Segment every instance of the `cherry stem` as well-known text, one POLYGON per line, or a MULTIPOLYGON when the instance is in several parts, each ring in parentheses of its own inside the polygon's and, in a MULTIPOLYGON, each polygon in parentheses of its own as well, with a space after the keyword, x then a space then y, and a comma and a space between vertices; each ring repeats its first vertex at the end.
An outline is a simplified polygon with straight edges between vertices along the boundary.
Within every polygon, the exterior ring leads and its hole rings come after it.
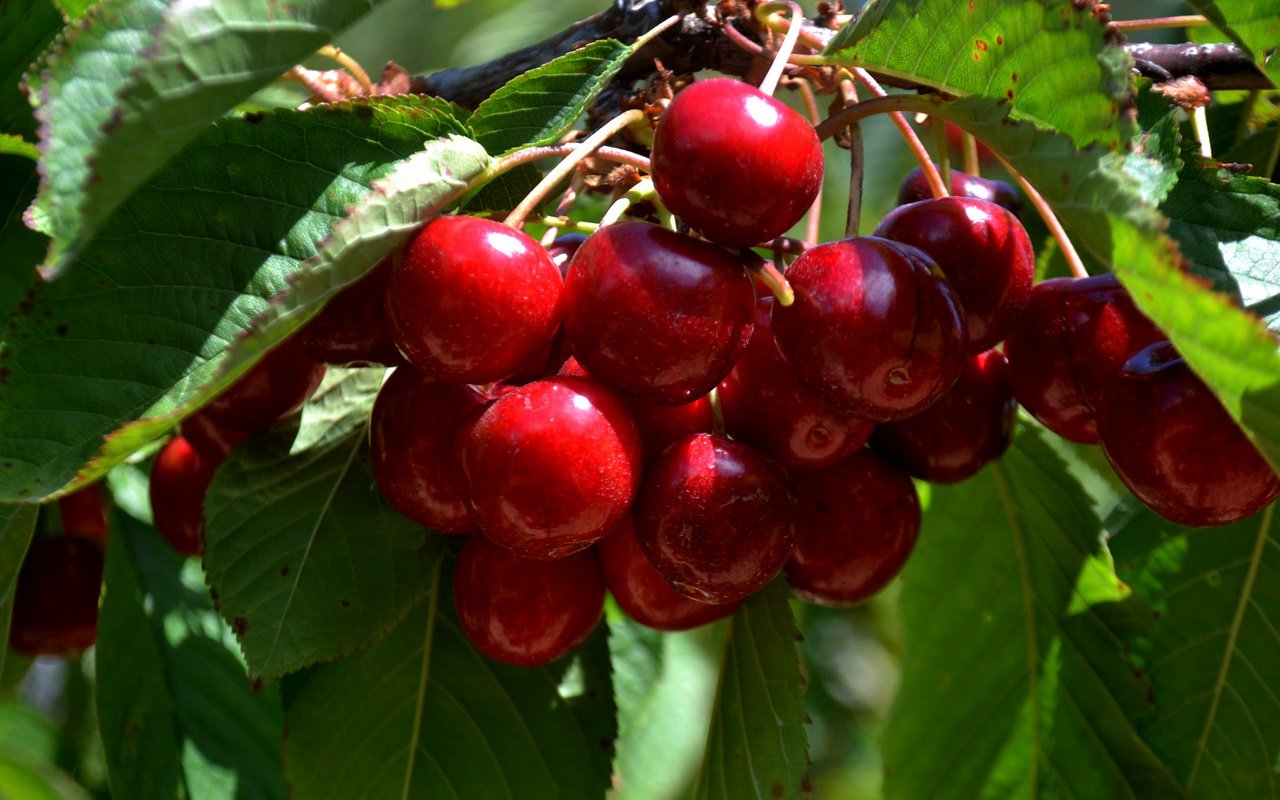
POLYGON ((784 307, 792 305, 795 299, 794 292, 783 274, 772 261, 764 259, 754 252, 744 248, 742 252, 745 259, 747 268, 753 276, 765 284, 770 290, 777 302, 784 307))
POLYGON ((1212 149, 1205 106, 1198 106, 1191 110, 1190 115, 1199 145, 1200 154, 1207 159, 1213 158, 1212 149))
MULTIPOLYGON (((948 188, 924 146, 903 113, 892 111, 889 116, 920 166, 934 198, 943 198, 949 196, 948 188)), ((875 96, 870 102, 891 98, 877 81, 864 69, 858 68, 853 70, 853 76, 875 96)), ((825 138, 823 127, 832 121, 828 120, 818 127, 819 138, 825 138)), ((858 115, 852 121, 864 118, 858 115)), ((847 110, 836 116, 845 114, 847 110)))
MULTIPOLYGON (((575 171, 569 185, 563 193, 555 211, 556 217, 567 218, 569 211, 575 203, 580 192, 586 183, 582 171, 575 171)), ((545 234, 541 243, 545 247, 551 245, 557 232, 553 227, 549 227, 545 234)))
POLYGON ((712 420, 712 434, 723 438, 726 434, 726 423, 721 401, 718 392, 718 388, 712 388, 707 397, 711 412, 712 420))
POLYGON ((1212 26, 1212 22, 1202 15, 1182 15, 1144 19, 1112 21, 1109 26, 1114 30, 1125 31, 1154 30, 1158 29, 1212 26))
POLYGON ((962 145, 963 171, 971 175, 976 177, 980 176, 980 166, 977 141, 976 137, 968 131, 964 131, 962 135, 962 145))
MULTIPOLYGON (((789 85, 793 85, 798 88, 811 124, 815 126, 821 121, 821 116, 813 89, 809 81, 802 78, 797 78, 789 80, 789 85)), ((805 233, 805 241, 811 244, 817 244, 820 233, 822 202, 822 194, 819 190, 807 213, 805 233)))
POLYGON ((600 228, 617 222, 632 204, 641 201, 656 198, 656 191, 651 179, 646 178, 633 186, 621 197, 612 204, 598 222, 600 228))
MULTIPOLYGON (((860 123, 854 122, 847 127, 850 149, 850 172, 845 233, 846 239, 859 236, 864 189, 865 162, 863 137, 860 123)), ((855 81, 843 79, 840 83, 840 89, 845 105, 856 105, 859 101, 855 81)))
MULTIPOLYGON (((504 224, 517 229, 522 227, 524 220, 545 197, 585 159, 600 150, 605 142, 619 131, 631 124, 645 119, 645 113, 637 108, 623 113, 606 123, 585 140, 577 145, 564 159, 551 170, 547 174, 504 220, 504 224)), ((506 160, 527 151, 520 151, 502 160, 506 160)))
POLYGON ((580 232, 589 234, 598 229, 599 223, 577 220, 563 215, 537 217, 530 221, 536 224, 545 226, 553 233, 558 233, 566 231, 580 232))
POLYGON ((789 0, 784 3, 772 2, 762 3, 755 8, 756 18, 765 24, 774 11, 784 8, 788 9, 791 15, 783 42, 759 87, 761 91, 768 95, 773 95, 797 43, 802 26, 803 11, 794 0, 789 0))
POLYGON ((631 46, 633 53, 639 50, 661 34, 681 21, 682 16, 678 14, 674 14, 661 22, 644 34, 636 38, 631 46))
POLYGON ((951 173, 949 147, 946 132, 946 121, 936 118, 930 117, 930 123, 933 128, 935 149, 937 157, 937 163, 942 185, 949 188, 952 182, 951 173))
POLYGON ((1059 248, 1073 275, 1079 278, 1089 277, 1088 271, 1061 223, 1047 201, 1030 182, 1001 155, 993 152, 995 157, 1017 182, 1023 193, 1035 208, 1058 244, 1059 248))
POLYGON ((366 72, 358 62, 335 45, 327 45, 317 50, 317 55, 328 58, 336 62, 350 73, 361 86, 366 95, 373 96, 376 92, 374 85, 366 72))

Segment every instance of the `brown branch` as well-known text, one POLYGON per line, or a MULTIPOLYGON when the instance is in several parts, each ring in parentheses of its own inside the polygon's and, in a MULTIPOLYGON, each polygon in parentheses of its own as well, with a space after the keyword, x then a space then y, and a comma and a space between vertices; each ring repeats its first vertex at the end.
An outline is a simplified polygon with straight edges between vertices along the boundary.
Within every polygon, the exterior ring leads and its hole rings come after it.
POLYGON ((1158 83, 1189 77, 1197 77, 1208 89, 1265 89, 1272 88, 1269 80, 1256 66, 1246 53, 1233 44, 1161 44, 1139 43, 1126 46, 1140 74, 1158 83))

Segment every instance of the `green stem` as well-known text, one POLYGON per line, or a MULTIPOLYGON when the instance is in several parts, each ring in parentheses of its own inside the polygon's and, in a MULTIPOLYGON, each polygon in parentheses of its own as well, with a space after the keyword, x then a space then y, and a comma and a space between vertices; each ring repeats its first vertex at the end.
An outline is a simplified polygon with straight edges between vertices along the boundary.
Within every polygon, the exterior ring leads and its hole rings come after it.
POLYGON ((791 11, 784 40, 758 89, 770 96, 774 93, 797 43, 802 26, 803 12, 799 5, 793 1, 786 2, 765 2, 756 7, 755 12, 757 19, 765 21, 776 11, 784 8, 791 11))
POLYGON ((1144 19, 1111 21, 1110 26, 1114 30, 1127 31, 1152 30, 1174 28, 1199 27, 1206 27, 1214 24, 1202 15, 1181 15, 1144 19))
POLYGON ((944 187, 950 188, 952 183, 951 174, 949 146, 946 133, 946 122, 942 119, 931 117, 930 121, 933 128, 935 149, 941 180, 944 187))

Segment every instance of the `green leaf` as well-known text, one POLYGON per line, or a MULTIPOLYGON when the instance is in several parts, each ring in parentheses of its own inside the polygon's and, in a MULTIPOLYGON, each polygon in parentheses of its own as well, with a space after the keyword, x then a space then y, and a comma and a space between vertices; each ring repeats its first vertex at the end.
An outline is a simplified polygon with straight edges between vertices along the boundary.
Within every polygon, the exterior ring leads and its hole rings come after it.
POLYGON ((34 197, 38 181, 35 163, 25 158, 0 155, 0 252, 5 254, 4 262, 0 267, 0 313, 6 317, 14 311, 35 275, 35 267, 44 251, 47 240, 39 234, 27 228, 21 217, 34 197))
POLYGON ((1148 711, 1147 682, 1126 659, 1123 651, 1135 617, 1130 590, 1117 580, 1103 541, 1098 501, 1106 495, 1093 472, 1037 425, 1024 425, 1007 456, 966 483, 935 487, 916 549, 904 570, 900 602, 904 630, 902 686, 884 736, 885 798, 965 799, 1020 797, 1063 798, 1174 798, 1182 796, 1171 775, 1139 739, 1133 720, 1148 711))
POLYGON ((8 644, 13 601, 19 571, 34 532, 39 508, 33 505, 0 505, 0 674, 3 674, 8 644))
POLYGON ((90 800, 91 795, 81 787, 69 776, 54 767, 46 765, 35 766, 6 754, 0 754, 0 796, 6 800, 90 800))
POLYGON ((43 229, 54 238, 44 266, 56 274, 72 264, 117 207, 215 120, 325 44, 372 7, 370 0, 294 0, 284 14, 275 4, 258 0, 231 0, 215 3, 165 2, 161 0, 103 0, 50 48, 26 77, 39 102, 36 108, 45 158, 39 206, 43 229))
POLYGON ((1179 170, 1183 166, 1180 151, 1181 139, 1174 110, 1170 110, 1149 127, 1138 134, 1123 163, 1125 171, 1137 179, 1137 189, 1148 203, 1155 204, 1164 201, 1179 180, 1179 170))
POLYGON ((63 21, 54 5, 46 0, 1 0, 0 5, 0 131, 34 139, 36 123, 20 84, 26 70, 62 27, 63 21))
POLYGON ((619 615, 619 620, 610 623, 609 645, 612 657, 619 730, 614 767, 617 777, 616 800, 673 800, 685 796, 697 773, 706 741, 715 695, 727 622, 718 622, 685 632, 662 634, 619 615))
POLYGON ((382 369, 331 370, 316 397, 304 407, 297 429, 285 425, 238 448, 218 471, 205 499, 205 567, 225 618, 241 643, 252 679, 258 682, 360 649, 386 634, 422 595, 441 552, 441 539, 391 509, 376 486, 368 456, 368 416, 381 382, 382 369))
POLYGON ((105 574, 106 592, 100 617, 96 661, 98 715, 113 795, 118 797, 214 799, 236 797, 285 798, 287 794, 279 753, 283 721, 279 692, 273 689, 252 693, 230 631, 215 612, 199 566, 175 553, 153 529, 121 513, 112 517, 105 574))
POLYGON ((740 799, 798 798, 808 794, 808 763, 801 667, 796 645, 798 634, 789 604, 790 590, 780 579, 750 597, 732 617, 724 644, 718 690, 700 775, 693 795, 696 800, 722 797, 740 799))
MULTIPOLYGON (((1280 47, 1280 11, 1273 0, 1188 0, 1188 4, 1202 14, 1249 54, 1260 67, 1264 67, 1268 52, 1280 47)), ((1280 74, 1280 67, 1273 63, 1263 70, 1272 77, 1273 83, 1280 74)))
POLYGON ((1280 633, 1276 627, 1280 608, 1280 539, 1275 522, 1275 506, 1247 520, 1229 526, 1197 530, 1181 528, 1134 504, 1141 510, 1113 523, 1112 544, 1120 576, 1153 605, 1154 629, 1135 644, 1133 657, 1152 679, 1155 715, 1139 721, 1139 730, 1155 752, 1172 766, 1191 798, 1247 798, 1261 800, 1279 798, 1274 767, 1280 755, 1280 703, 1275 688, 1280 685, 1280 633))
POLYGON ((1190 259, 1193 273, 1209 280, 1217 291, 1230 295, 1271 325, 1272 329, 1280 332, 1280 187, 1268 180, 1241 175, 1217 168, 1217 164, 1188 152, 1186 165, 1179 175, 1177 186, 1160 208, 1170 219, 1169 233, 1179 242, 1183 255, 1190 259))
MULTIPOLYGON (((75 270, 53 284, 35 283, 20 314, 10 319, 0 342, 0 501, 34 499, 95 479, 242 375, 265 350, 264 340, 239 342, 307 260, 315 256, 339 219, 399 164, 436 137, 462 131, 444 103, 433 99, 405 96, 294 111, 284 111, 220 120, 128 201, 104 226, 101 238, 83 252, 75 270)), ((300 326, 308 314, 265 326, 273 343, 300 326)), ((458 162, 474 163, 467 146, 458 145, 458 162)))
POLYGON ((483 101, 470 118, 469 124, 477 139, 491 154, 498 155, 523 147, 556 143, 590 106, 632 53, 632 48, 612 39, 604 39, 568 53, 511 80, 483 101))
POLYGON ((613 737, 613 707, 605 626, 571 654, 543 667, 521 668, 498 664, 478 654, 465 639, 453 614, 447 566, 430 582, 428 598, 383 642, 352 657, 308 671, 287 706, 287 729, 283 753, 293 800, 343 799, 352 797, 501 798, 572 800, 602 797, 610 782, 609 762, 613 737))
POLYGON ((1137 129, 1125 113, 1132 105, 1128 56, 1110 40, 1105 26, 1091 15, 1085 4, 1064 0, 871 0, 858 20, 838 33, 825 52, 833 63, 863 68, 928 86, 948 95, 985 97, 1008 105, 1011 117, 1062 131, 1081 146, 1097 142, 1114 151, 1130 140, 1137 129))

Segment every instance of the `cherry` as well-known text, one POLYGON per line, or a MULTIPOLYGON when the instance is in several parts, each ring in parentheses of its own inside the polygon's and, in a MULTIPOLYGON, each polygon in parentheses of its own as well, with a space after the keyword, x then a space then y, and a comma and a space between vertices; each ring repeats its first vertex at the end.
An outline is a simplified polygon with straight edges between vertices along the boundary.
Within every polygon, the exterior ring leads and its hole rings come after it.
POLYGON ((403 256, 392 272, 386 299, 391 336, 406 359, 420 372, 444 380, 479 384, 498 380, 520 369, 551 342, 561 318, 562 277, 548 254, 532 237, 492 220, 462 216, 447 216, 434 219, 409 241, 403 256))
POLYGON ((466 506, 460 461, 455 436, 469 417, 478 417, 488 399, 472 386, 433 381, 409 369, 397 369, 381 388, 372 411, 370 433, 371 457, 374 476, 385 498, 401 514, 428 528, 447 534, 471 533, 476 529, 466 506))
POLYGON ((1168 341, 1148 345, 1129 359, 1112 376, 1097 406, 1098 433, 1106 456, 1122 480, 1139 499, 1162 517, 1185 526, 1218 526, 1244 519, 1270 504, 1280 493, 1280 479, 1226 411, 1211 390, 1194 374, 1168 341))
POLYGON ((214 417, 202 412, 198 412, 183 420, 180 425, 180 432, 190 445, 206 458, 216 462, 224 460, 234 448, 251 435, 250 431, 224 427, 214 417))
POLYGON ((792 306, 774 305, 772 313, 774 339, 795 375, 805 387, 838 408, 868 420, 887 421, 913 416, 929 406, 952 386, 963 367, 966 345, 964 315, 941 271, 927 255, 914 248, 875 236, 834 241, 808 249, 785 272, 796 296, 792 306))
POLYGON ((1027 303, 1034 279, 1035 255, 1025 229, 1011 212, 987 201, 963 197, 947 197, 898 207, 885 216, 875 231, 876 235, 914 246, 931 256, 946 276, 965 313, 970 354, 980 353, 999 343, 1027 303))
POLYGON ((588 237, 580 233, 562 233, 556 237, 546 249, 552 261, 561 272, 562 277, 567 276, 568 266, 573 256, 588 237))
POLYGON ((105 542, 107 534, 107 523, 100 485, 95 483, 59 498, 58 505, 64 533, 68 536, 81 536, 105 542))
POLYGON ((752 86, 728 77, 695 82, 679 93, 664 112, 656 127, 652 151, 652 176, 655 188, 667 208, 711 241, 728 246, 748 246, 771 240, 789 230, 806 212, 820 191, 824 167, 822 146, 812 126, 799 113, 752 86))
POLYGON ((646 223, 636 222, 606 226, 588 238, 572 259, 566 282, 565 330, 575 356, 593 378, 659 405, 680 405, 705 395, 725 377, 745 348, 752 329, 754 293, 752 282, 738 257, 714 245, 646 223))
POLYGON ((47 655, 66 656, 85 650, 95 642, 104 564, 103 548, 100 541, 80 536, 37 539, 33 542, 20 567, 13 603, 9 645, 13 650, 31 656, 47 655))
POLYGON ((392 267, 392 259, 386 259, 359 280, 330 299, 320 312, 298 333, 299 344, 311 359, 319 363, 342 365, 376 364, 393 366, 404 362, 391 339, 386 319, 386 293, 392 267))
MULTIPOLYGON (((974 198, 994 203, 1020 217, 1023 206, 1019 193, 1013 186, 1004 181, 984 178, 972 175, 952 169, 950 173, 950 191, 953 196, 974 198)), ((907 173, 900 187, 897 200, 899 205, 905 205, 914 202, 933 199, 932 191, 922 169, 917 167, 907 173)))
MULTIPOLYGON (((556 375, 562 366, 572 355, 562 327, 557 330, 550 343, 536 354, 521 368, 504 381, 509 384, 522 385, 535 380, 556 375)), ((569 262, 581 244, 587 238, 584 234, 570 233, 561 235, 546 248, 549 255, 563 277, 567 273, 569 262)))
POLYGON ((791 554, 794 538, 793 510, 795 502, 785 470, 749 446, 704 432, 686 438, 670 446, 649 466, 636 508, 636 531, 643 551, 660 574, 679 592, 703 603, 730 604, 740 601, 769 582, 779 572, 791 554))
POLYGON ((731 615, 739 604, 713 605, 692 600, 671 587, 644 554, 636 535, 631 515, 626 515, 615 530, 596 546, 606 585, 620 607, 632 619, 655 630, 670 631, 688 630, 731 615))
POLYGON ((1112 274, 1083 278, 1055 278, 1035 285, 1024 313, 1010 330, 1004 347, 1009 363, 1009 382, 1020 404, 1049 429, 1073 442, 1089 444, 1099 441, 1094 416, 1099 397, 1113 372, 1140 349, 1165 337, 1135 306, 1127 292, 1112 274))
POLYGON ((921 513, 916 490, 910 478, 886 459, 865 448, 835 467, 807 474, 797 486, 797 532, 795 552, 786 568, 787 578, 796 594, 807 600, 826 605, 846 605, 856 603, 876 593, 901 571, 913 548, 920 528, 921 513))
POLYGON ((912 418, 879 426, 872 437, 872 445, 915 477, 937 483, 950 483, 963 480, 977 473, 984 465, 1000 456, 1008 448, 1016 418, 1017 404, 1008 383, 1006 358, 998 350, 989 350, 970 358, 955 385, 932 406, 912 418))
POLYGON ((453 576, 453 597, 460 627, 476 649, 492 659, 519 666, 534 666, 548 663, 565 654, 586 639, 601 618, 606 588, 595 554, 584 551, 552 562, 521 558, 479 536, 468 538, 459 552, 453 576))
POLYGON ((734 438, 755 446, 791 470, 818 469, 838 463, 862 446, 871 434, 874 425, 838 409, 811 393, 800 384, 778 350, 772 334, 771 311, 773 300, 767 297, 757 300, 755 327, 746 352, 718 388, 727 432, 734 438))
POLYGON ((212 460, 193 447, 184 437, 178 436, 168 442, 155 459, 150 476, 150 498, 155 527, 177 552, 190 556, 200 555, 203 549, 203 532, 204 524, 203 505, 206 493, 220 460, 212 460))
POLYGON ((460 445, 464 483, 475 522, 486 536, 510 551, 527 558, 555 559, 583 549, 607 535, 633 502, 641 474, 641 441, 634 421, 624 402, 604 387, 586 378, 562 377, 533 382, 499 398, 479 418, 460 445))

